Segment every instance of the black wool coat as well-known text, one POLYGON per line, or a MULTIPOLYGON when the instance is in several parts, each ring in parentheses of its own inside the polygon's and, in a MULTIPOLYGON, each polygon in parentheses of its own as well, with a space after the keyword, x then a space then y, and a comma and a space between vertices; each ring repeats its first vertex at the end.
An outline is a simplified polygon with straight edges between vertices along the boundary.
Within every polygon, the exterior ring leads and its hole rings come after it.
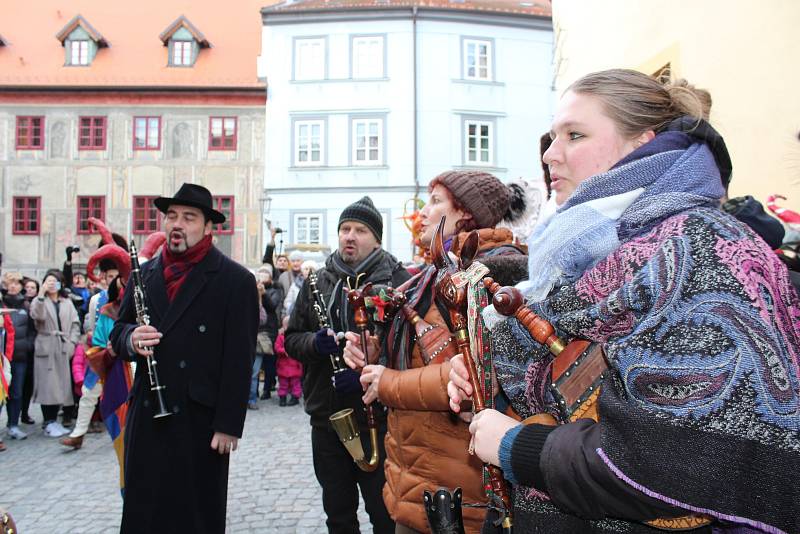
POLYGON ((209 447, 215 431, 241 437, 245 418, 258 323, 258 295, 254 277, 247 270, 212 247, 206 256, 190 271, 171 304, 167 297, 161 256, 144 264, 141 270, 151 322, 163 335, 155 350, 160 381, 164 386, 167 405, 174 415, 154 420, 156 401, 150 386, 146 361, 129 349, 129 337, 137 325, 132 283, 128 281, 119 316, 110 336, 116 353, 137 363, 125 429, 125 490, 121 533, 223 533, 225 528, 229 455, 219 455, 209 447))

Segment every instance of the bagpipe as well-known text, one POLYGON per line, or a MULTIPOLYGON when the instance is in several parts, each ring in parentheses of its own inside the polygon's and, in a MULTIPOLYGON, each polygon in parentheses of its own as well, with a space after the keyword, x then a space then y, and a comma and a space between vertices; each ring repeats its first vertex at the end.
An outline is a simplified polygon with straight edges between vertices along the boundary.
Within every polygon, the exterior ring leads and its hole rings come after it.
MULTIPOLYGON (((445 361, 454 355, 456 350, 452 338, 447 330, 438 325, 432 325, 423 320, 415 310, 407 304, 403 290, 404 286, 397 288, 382 285, 376 286, 369 282, 361 288, 350 288, 346 289, 348 303, 354 313, 354 320, 360 339, 360 344, 366 354, 368 340, 369 324, 383 324, 392 320, 400 312, 406 320, 413 325, 423 358, 426 364, 432 361, 445 361)), ((347 449, 360 469, 364 471, 374 471, 378 465, 378 426, 374 414, 373 403, 366 405, 367 425, 370 432, 371 456, 367 461, 360 438, 360 433, 351 407, 332 414, 329 419, 340 440, 347 449)), ((319 307, 315 305, 315 309, 324 309, 324 301, 319 307)))
MULTIPOLYGON (((468 300, 469 292, 484 290, 492 296, 491 301, 497 312, 504 316, 516 318, 536 342, 546 347, 553 356, 549 389, 557 403, 555 416, 547 413, 536 414, 524 420, 522 424, 539 424, 552 425, 565 424, 584 417, 599 422, 598 400, 602 383, 609 374, 609 367, 602 344, 582 339, 575 339, 568 342, 558 336, 553 325, 526 306, 524 296, 514 287, 502 287, 489 276, 489 269, 474 260, 480 243, 477 231, 471 233, 462 247, 458 258, 453 258, 445 252, 443 230, 446 217, 442 217, 432 244, 433 262, 437 270, 435 285, 436 297, 447 307, 455 332, 459 352, 464 359, 472 389, 473 412, 477 413, 491 406, 494 395, 491 389, 492 366, 490 348, 488 361, 484 360, 481 375, 471 347, 475 344, 468 330, 467 317, 478 318, 480 311, 472 309, 468 300)), ((446 489, 439 489, 434 495, 425 490, 424 501, 433 534, 456 532, 464 533, 461 517, 461 489, 457 488, 452 494, 446 489)), ((489 502, 486 506, 500 514, 495 524, 505 534, 513 533, 513 519, 509 488, 499 467, 487 464, 485 467, 490 483, 485 486, 489 502)), ((683 530, 708 525, 712 521, 705 515, 688 515, 680 518, 658 519, 646 522, 647 526, 667 530, 683 530)))

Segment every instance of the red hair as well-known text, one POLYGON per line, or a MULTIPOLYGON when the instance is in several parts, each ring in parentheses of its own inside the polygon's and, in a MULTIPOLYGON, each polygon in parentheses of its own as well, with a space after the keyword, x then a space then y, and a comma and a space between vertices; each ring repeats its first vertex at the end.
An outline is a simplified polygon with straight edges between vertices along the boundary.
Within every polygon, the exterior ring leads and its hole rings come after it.
MULTIPOLYGON (((451 203, 454 209, 471 214, 454 196, 444 183, 437 177, 430 182, 428 188, 428 192, 431 193, 436 186, 439 185, 446 191, 447 196, 451 203)), ((455 226, 455 233, 456 235, 463 232, 468 232, 479 228, 479 227, 473 216, 468 219, 460 219, 455 226)))

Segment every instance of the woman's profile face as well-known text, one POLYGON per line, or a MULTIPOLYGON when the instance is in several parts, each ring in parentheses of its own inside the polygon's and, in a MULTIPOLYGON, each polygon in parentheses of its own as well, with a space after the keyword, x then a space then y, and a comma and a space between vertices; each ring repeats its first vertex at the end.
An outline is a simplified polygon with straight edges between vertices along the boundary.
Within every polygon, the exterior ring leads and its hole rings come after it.
POLYGON ((618 133, 616 125, 612 119, 606 115, 601 100, 594 96, 568 91, 562 98, 558 106, 551 129, 552 144, 543 155, 543 162, 549 166, 552 181, 551 185, 557 204, 561 205, 569 198, 581 182, 592 176, 605 172, 640 145, 652 138, 652 132, 633 139, 627 139, 618 133))
POLYGON ((466 216, 465 212, 454 207, 450 193, 443 185, 437 184, 430 193, 430 198, 420 212, 422 228, 420 240, 424 245, 428 246, 432 243, 435 231, 443 215, 446 216, 444 234, 445 240, 454 234, 457 222, 466 216))

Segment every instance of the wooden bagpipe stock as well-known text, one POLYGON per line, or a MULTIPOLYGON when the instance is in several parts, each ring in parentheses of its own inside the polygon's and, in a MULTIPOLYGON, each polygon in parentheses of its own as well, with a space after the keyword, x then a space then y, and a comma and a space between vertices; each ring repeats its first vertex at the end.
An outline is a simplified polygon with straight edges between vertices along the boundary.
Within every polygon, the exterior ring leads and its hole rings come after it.
MULTIPOLYGON (((552 367, 551 392, 558 403, 559 422, 568 422, 583 418, 598 420, 598 414, 596 401, 599 395, 600 384, 608 373, 608 367, 601 344, 579 339, 566 343, 556 335, 553 325, 536 314, 524 304, 524 297, 518 289, 509 286, 501 287, 488 276, 484 281, 484 287, 493 295, 492 304, 501 315, 515 317, 526 329, 533 339, 547 348, 555 356, 552 367)), ((537 414, 522 422, 556 425, 558 421, 547 414, 537 414)))
MULTIPOLYGON (((474 412, 478 413, 486 408, 483 390, 475 361, 471 352, 467 321, 468 285, 464 278, 464 271, 469 267, 477 253, 479 237, 477 232, 473 231, 464 242, 458 262, 450 257, 444 248, 444 226, 447 219, 443 216, 435 232, 432 247, 433 262, 437 269, 435 285, 436 297, 448 310, 454 330, 458 351, 462 355, 469 374, 469 379, 473 390, 472 397, 474 412)), ((486 468, 489 474, 491 489, 496 501, 490 504, 500 513, 500 525, 504 534, 511 534, 513 526, 509 491, 501 470, 493 465, 487 463, 486 468)), ((431 496, 426 491, 425 500, 426 508, 432 501, 431 496)), ((430 521, 432 510, 425 508, 430 521)))

